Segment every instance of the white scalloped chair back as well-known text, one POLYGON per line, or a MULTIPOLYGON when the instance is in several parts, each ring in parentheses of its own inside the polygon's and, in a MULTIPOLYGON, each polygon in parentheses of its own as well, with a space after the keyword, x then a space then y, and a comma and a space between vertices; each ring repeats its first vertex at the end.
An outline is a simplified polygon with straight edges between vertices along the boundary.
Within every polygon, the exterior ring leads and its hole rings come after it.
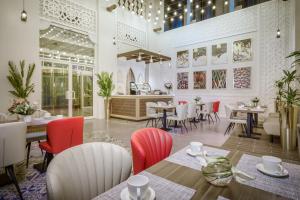
POLYGON ((88 200, 97 196, 124 181, 130 176, 132 166, 131 157, 127 151, 123 148, 113 144, 96 142, 94 143, 86 143, 66 150, 54 157, 47 170, 47 182, 48 198, 51 200, 88 200))

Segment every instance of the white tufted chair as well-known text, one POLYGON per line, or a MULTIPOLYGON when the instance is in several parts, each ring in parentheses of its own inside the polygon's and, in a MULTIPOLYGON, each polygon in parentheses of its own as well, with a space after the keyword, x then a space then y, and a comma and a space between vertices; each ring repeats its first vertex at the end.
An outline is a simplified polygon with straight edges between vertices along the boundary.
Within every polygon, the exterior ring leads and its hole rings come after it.
POLYGON ((130 154, 123 148, 114 144, 97 142, 95 143, 88 143, 73 147, 62 152, 53 158, 47 170, 47 182, 48 198, 51 200, 88 200, 97 196, 124 181, 130 176, 132 164, 130 154))
POLYGON ((12 181, 16 188, 19 194, 21 199, 23 199, 22 194, 17 181, 14 170, 14 164, 16 164, 24 160, 25 156, 25 137, 27 129, 27 126, 25 122, 15 122, 11 123, 8 123, 0 124, 0 168, 5 167, 6 174, 8 175, 10 180, 12 181))

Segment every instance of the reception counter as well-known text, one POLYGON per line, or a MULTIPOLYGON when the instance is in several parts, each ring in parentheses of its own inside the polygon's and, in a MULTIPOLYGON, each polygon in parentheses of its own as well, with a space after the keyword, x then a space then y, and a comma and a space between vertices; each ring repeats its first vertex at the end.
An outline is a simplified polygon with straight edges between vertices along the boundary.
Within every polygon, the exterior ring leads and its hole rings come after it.
POLYGON ((116 95, 111 97, 111 103, 110 116, 116 118, 126 119, 131 120, 138 121, 147 119, 146 112, 146 102, 154 102, 163 101, 167 103, 169 101, 173 101, 173 96, 169 95, 116 95))

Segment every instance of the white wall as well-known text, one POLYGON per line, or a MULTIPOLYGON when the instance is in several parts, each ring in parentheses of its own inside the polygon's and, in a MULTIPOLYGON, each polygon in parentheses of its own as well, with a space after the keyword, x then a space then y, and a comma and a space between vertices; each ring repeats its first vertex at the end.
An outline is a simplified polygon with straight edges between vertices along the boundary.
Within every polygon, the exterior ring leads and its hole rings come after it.
POLYGON ((11 60, 18 64, 20 60, 24 59, 27 64, 32 63, 36 63, 36 69, 34 74, 33 81, 36 85, 34 94, 30 96, 30 100, 41 102, 41 89, 40 85, 41 75, 39 57, 38 53, 39 51, 39 7, 38 0, 34 0, 26 1, 25 8, 28 14, 28 21, 25 23, 20 20, 20 16, 22 9, 22 1, 18 0, 1 0, 0 5, 0 45, 0 93, 1 95, 0 112, 6 112, 10 105, 13 98, 8 92, 11 88, 6 78, 8 74, 8 61, 11 60))
POLYGON ((262 4, 210 19, 187 26, 158 34, 151 34, 152 45, 150 47, 154 48, 172 57, 172 67, 171 74, 167 67, 158 67, 150 69, 150 77, 154 78, 153 81, 163 89, 163 84, 165 80, 173 80, 175 91, 176 99, 191 100, 196 96, 200 96, 206 101, 221 100, 221 112, 224 114, 223 110, 224 104, 237 102, 237 100, 249 102, 255 96, 259 96, 263 104, 269 105, 270 109, 273 110, 273 99, 275 94, 274 81, 280 78, 286 62, 284 58, 289 52, 293 50, 294 40, 291 34, 294 32, 293 19, 294 13, 293 9, 294 1, 280 2, 280 20, 281 38, 276 40, 277 20, 277 11, 276 2, 278 1, 273 0, 262 4), (190 60, 191 62, 192 48, 206 46, 208 51, 208 65, 204 67, 191 67, 182 69, 176 68, 176 52, 182 50, 190 49, 190 60), (232 45, 233 41, 251 38, 253 46, 253 59, 251 62, 239 63, 237 64, 232 62, 232 45), (233 67, 244 67, 252 66, 252 76, 251 89, 233 89, 233 67), (228 64, 214 65, 210 65, 211 45, 226 42, 228 46, 228 64), (227 89, 217 90, 211 90, 211 69, 227 69, 227 89), (203 70, 207 71, 207 90, 194 90, 192 73, 199 70, 203 70), (176 76, 177 72, 189 72, 189 90, 177 90, 176 76))

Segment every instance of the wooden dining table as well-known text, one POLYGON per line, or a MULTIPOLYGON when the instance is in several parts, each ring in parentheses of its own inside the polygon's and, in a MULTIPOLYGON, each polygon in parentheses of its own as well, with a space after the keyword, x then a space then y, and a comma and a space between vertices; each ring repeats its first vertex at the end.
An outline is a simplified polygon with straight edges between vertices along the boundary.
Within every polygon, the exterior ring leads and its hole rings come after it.
MULTIPOLYGON (((266 191, 259 187, 252 187, 246 184, 239 183, 234 179, 226 186, 222 187, 218 187, 211 184, 207 182, 201 171, 172 162, 165 159, 161 161, 149 168, 145 170, 147 172, 151 174, 167 180, 182 186, 195 190, 195 192, 191 198, 191 200, 217 200, 221 198, 225 199, 236 200, 277 200, 288 199, 288 198, 266 191)), ((246 154, 255 156, 260 157, 261 155, 256 154, 252 154, 248 152, 244 152, 237 150, 230 150, 226 157, 228 158, 233 166, 237 165, 242 157, 246 154)), ((226 149, 217 148, 225 151, 226 149)), ((260 174, 264 177, 266 175, 260 174)), ((298 188, 292 188, 296 190, 298 188)))
POLYGON ((260 138, 258 137, 253 135, 260 135, 262 134, 252 132, 255 125, 257 126, 258 122, 258 114, 262 114, 266 112, 266 108, 248 107, 234 107, 232 110, 232 112, 237 113, 246 113, 247 115, 247 120, 246 135, 240 135, 240 136, 249 138, 258 139, 260 138))

